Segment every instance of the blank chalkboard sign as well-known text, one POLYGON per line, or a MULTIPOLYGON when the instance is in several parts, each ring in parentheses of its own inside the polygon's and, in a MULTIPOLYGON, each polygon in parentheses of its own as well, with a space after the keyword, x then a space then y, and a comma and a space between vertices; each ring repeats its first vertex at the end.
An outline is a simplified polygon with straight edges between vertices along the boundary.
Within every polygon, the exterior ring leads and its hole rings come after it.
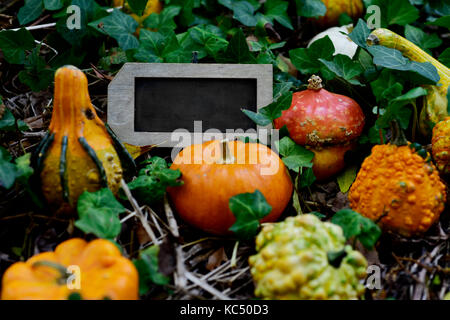
POLYGON ((242 136, 256 137, 257 126, 240 110, 244 108, 254 111, 270 103, 272 99, 272 65, 184 64, 126 63, 110 84, 108 90, 108 123, 122 141, 136 145, 156 144, 163 147, 184 146, 192 143, 194 133, 201 134, 203 141, 208 140, 207 132, 213 130, 225 133, 231 130, 240 130, 242 136))

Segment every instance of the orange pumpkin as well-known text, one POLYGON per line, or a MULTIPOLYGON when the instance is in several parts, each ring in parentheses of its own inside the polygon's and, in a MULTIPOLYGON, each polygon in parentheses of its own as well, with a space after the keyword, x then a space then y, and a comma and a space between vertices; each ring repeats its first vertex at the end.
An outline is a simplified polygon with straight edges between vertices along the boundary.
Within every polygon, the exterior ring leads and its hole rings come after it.
POLYGON ((25 262, 18 262, 9 267, 5 272, 2 279, 1 300, 64 300, 69 298, 71 294, 76 293, 80 295, 82 299, 93 300, 111 299, 116 300, 137 300, 139 283, 138 273, 133 263, 122 255, 117 247, 110 241, 103 239, 94 240, 88 243, 84 239, 75 238, 66 241, 58 245, 54 252, 45 252, 34 256, 25 262))
POLYGON ((242 193, 252 193, 257 189, 261 192, 272 207, 270 214, 264 218, 261 222, 272 222, 278 219, 289 202, 293 189, 293 184, 286 168, 278 155, 266 146, 256 143, 245 143, 240 141, 222 142, 215 140, 200 144, 192 145, 184 149, 178 154, 170 169, 181 170, 184 185, 177 187, 169 188, 168 192, 177 211, 183 220, 200 229, 215 234, 223 235, 229 233, 228 229, 234 224, 235 218, 229 208, 229 198, 242 193))
POLYGON ((344 12, 348 15, 353 19, 359 18, 363 13, 364 6, 362 0, 321 0, 326 6, 327 10, 324 16, 320 17, 315 21, 319 26, 324 27, 328 27, 337 26, 339 23, 339 18, 344 12))
POLYGON ((408 143, 396 124, 393 131, 393 140, 389 144, 373 146, 371 155, 365 159, 355 181, 351 187, 349 195, 350 205, 352 209, 377 222, 385 229, 398 233, 406 237, 423 234, 438 220, 446 201, 446 188, 439 178, 438 171, 430 160, 429 155, 425 154, 426 160, 408 143))

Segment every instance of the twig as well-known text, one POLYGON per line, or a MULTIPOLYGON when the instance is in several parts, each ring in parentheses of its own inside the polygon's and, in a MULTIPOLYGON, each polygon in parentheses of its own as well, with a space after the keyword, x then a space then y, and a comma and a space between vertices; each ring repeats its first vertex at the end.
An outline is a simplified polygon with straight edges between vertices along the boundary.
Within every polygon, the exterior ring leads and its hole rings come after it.
POLYGON ((149 225, 147 220, 145 218, 137 202, 132 195, 131 192, 128 187, 124 180, 122 178, 121 182, 121 186, 125 193, 128 199, 136 213, 136 215, 140 220, 145 230, 154 244, 158 245, 160 243, 159 242, 153 231, 149 225))
MULTIPOLYGON (((42 29, 55 27, 56 26, 56 22, 52 22, 54 23, 49 23, 40 25, 36 25, 25 27, 25 29, 29 31, 32 30, 37 30, 42 29)), ((112 8, 107 9, 106 11, 109 13, 110 13, 115 9, 121 9, 122 7, 121 5, 120 7, 112 8)), ((20 27, 22 28, 6 29, 7 30, 13 31, 17 31, 24 27, 20 27)), ((1 13, 1 9, 0 11, 1 13)))
POLYGON ((237 259, 236 261, 237 254, 239 243, 239 241, 236 241, 235 245, 233 249, 231 260, 230 265, 231 263, 231 267, 236 267, 236 263, 237 259))
MULTIPOLYGON (((187 285, 186 275, 187 273, 184 263, 183 250, 180 244, 176 242, 175 246, 176 258, 176 274, 175 281, 177 286, 184 287, 187 285)), ((166 216, 169 223, 170 230, 173 236, 178 239, 179 237, 178 226, 173 214, 172 209, 171 209, 166 196, 164 198, 164 207, 166 216)))
POLYGON ((201 280, 189 272, 185 273, 186 278, 195 284, 211 294, 217 298, 223 300, 231 300, 231 298, 225 295, 213 287, 208 284, 204 281, 201 280))
POLYGON ((179 235, 178 226, 172 210, 171 210, 166 194, 164 197, 164 207, 166 215, 170 228, 172 234, 175 238, 179 238, 179 235))

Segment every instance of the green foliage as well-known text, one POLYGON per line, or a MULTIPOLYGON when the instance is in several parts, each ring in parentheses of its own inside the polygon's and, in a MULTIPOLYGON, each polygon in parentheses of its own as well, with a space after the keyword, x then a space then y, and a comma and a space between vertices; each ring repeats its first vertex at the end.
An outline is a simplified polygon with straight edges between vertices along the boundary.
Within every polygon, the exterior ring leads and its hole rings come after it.
POLYGON ((291 138, 287 137, 283 137, 281 140, 276 142, 276 147, 282 157, 282 160, 287 167, 291 170, 298 173, 302 167, 311 168, 312 166, 312 161, 314 157, 314 153, 299 145, 294 142, 291 138))
POLYGON ((45 61, 39 54, 40 50, 40 46, 37 46, 27 57, 24 66, 24 70, 19 72, 19 78, 21 82, 29 86, 32 91, 38 91, 45 90, 50 84, 53 80, 54 70, 48 67, 45 61))
MULTIPOLYGON (((278 118, 282 115, 282 111, 287 109, 290 107, 292 100, 292 92, 288 91, 284 93, 279 90, 278 94, 281 94, 275 101, 267 106, 262 108, 256 113, 250 110, 242 109, 243 112, 253 121, 257 124, 261 126, 265 126, 269 124, 274 120, 278 118)), ((284 89, 280 88, 280 90, 286 91, 286 86, 284 89)))
MULTIPOLYGON (((129 183, 128 186, 134 197, 141 203, 150 205, 162 201, 166 192, 167 187, 173 187, 182 185, 183 182, 180 179, 182 173, 178 170, 169 169, 165 160, 159 157, 153 157, 143 162, 145 167, 139 171, 138 177, 129 183)), ((121 195, 122 200, 126 198, 122 193, 121 195)))
POLYGON ((139 42, 133 34, 135 32, 138 25, 137 21, 130 16, 115 8, 112 13, 112 14, 89 23, 88 25, 100 32, 108 35, 116 39, 120 47, 124 50, 133 49, 139 47, 139 42))
POLYGON ((405 34, 406 38, 426 51, 430 53, 429 49, 435 48, 441 46, 442 42, 438 35, 434 34, 429 35, 423 31, 419 28, 410 25, 406 25, 405 30, 405 34))
POLYGON ((162 274, 159 269, 159 259, 158 257, 160 250, 159 246, 153 245, 140 252, 139 259, 133 260, 133 262, 139 274, 139 294, 141 295, 145 294, 150 290, 152 286, 157 285, 161 286, 166 285, 170 282, 170 278, 162 274))
POLYGON ((374 56, 373 61, 375 65, 380 66, 391 69, 402 71, 411 71, 427 79, 432 83, 436 83, 440 78, 435 67, 431 63, 427 62, 421 63, 414 61, 412 61, 407 58, 403 56, 401 52, 395 49, 377 45, 372 46, 368 47, 368 51, 374 56))
POLYGON ((439 57, 439 61, 445 65, 450 68, 450 48, 446 48, 440 55, 439 57))
POLYGON ((239 239, 247 240, 255 236, 260 225, 259 221, 271 212, 272 208, 267 202, 263 194, 258 189, 253 193, 245 193, 234 196, 229 199, 229 205, 230 209, 236 218, 236 221, 230 229, 239 239))
POLYGON ((377 119, 376 124, 378 128, 388 128, 392 120, 396 119, 399 123, 402 129, 407 129, 409 124, 410 118, 412 111, 410 108, 406 108, 407 105, 414 104, 416 99, 427 94, 427 91, 421 87, 416 88, 412 89, 405 94, 390 100, 388 106, 382 116, 377 119))
POLYGON ((362 85, 359 80, 355 79, 355 77, 359 76, 364 70, 359 61, 354 61, 345 55, 339 54, 334 56, 332 61, 328 61, 319 57, 319 61, 323 63, 334 75, 343 79, 353 85, 362 85))
POLYGON ((297 12, 299 16, 308 17, 317 17, 324 16, 326 12, 326 7, 322 1, 318 0, 296 0, 297 12))
POLYGON ((138 15, 138 16, 142 16, 142 15, 147 4, 148 0, 127 0, 128 3, 132 11, 138 15))
POLYGON ((0 47, 3 52, 5 58, 8 63, 15 64, 25 64, 26 52, 32 50, 35 46, 34 39, 30 32, 23 28, 19 29, 21 30, 16 31, 8 30, 4 30, 0 32, 0 47))
POLYGON ((368 249, 372 249, 375 245, 378 239, 381 234, 381 230, 376 223, 369 219, 350 209, 343 209, 339 211, 332 217, 331 222, 335 224, 340 226, 343 230, 344 236, 348 239, 354 238, 358 240, 368 249))
POLYGON ((319 72, 326 78, 330 75, 330 72, 326 66, 322 63, 320 59, 329 61, 333 56, 335 49, 333 44, 329 37, 326 36, 312 43, 309 48, 302 48, 294 49, 289 51, 289 55, 294 66, 303 74, 307 75, 319 72))
MULTIPOLYGON (((407 24, 411 23, 415 21, 419 18, 419 10, 414 6, 407 0, 397 0, 393 1, 389 0, 364 0, 366 7, 372 5, 376 5, 380 7, 381 13, 380 15, 381 19, 381 27, 387 27, 393 25, 399 25, 403 26, 407 24)), ((365 17, 368 18, 368 15, 365 17)))
POLYGON ((86 191, 78 198, 77 209, 79 218, 74 225, 86 233, 92 233, 98 237, 113 240, 120 233, 121 225, 119 218, 119 214, 125 212, 125 208, 116 199, 110 189, 104 188, 95 192, 90 192, 86 191))
POLYGON ((350 188, 356 177, 357 176, 358 168, 356 165, 351 165, 353 166, 349 166, 342 172, 337 176, 337 180, 340 190, 342 193, 346 193, 350 188))
POLYGON ((17 16, 19 21, 20 25, 24 25, 37 19, 42 13, 44 9, 43 2, 42 0, 25 0, 25 5, 21 8, 20 9, 17 16))

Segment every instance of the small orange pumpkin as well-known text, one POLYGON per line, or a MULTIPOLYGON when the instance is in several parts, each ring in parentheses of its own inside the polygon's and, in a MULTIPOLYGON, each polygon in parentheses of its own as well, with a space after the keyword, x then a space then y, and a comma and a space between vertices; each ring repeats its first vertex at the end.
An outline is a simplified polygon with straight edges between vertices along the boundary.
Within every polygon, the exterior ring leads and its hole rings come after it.
POLYGON ((261 222, 272 222, 278 219, 290 201, 293 189, 292 181, 286 168, 278 155, 266 146, 256 143, 246 143, 239 141, 221 141, 216 140, 189 146, 179 152, 170 169, 181 170, 184 185, 177 187, 167 188, 177 212, 184 221, 200 229, 215 234, 223 235, 229 233, 228 229, 234 224, 235 218, 229 207, 229 198, 242 193, 252 193, 256 190, 260 191, 272 207, 270 214, 264 218, 261 222))
POLYGON ((69 299, 71 294, 79 294, 84 300, 100 300, 104 299, 121 300, 137 300, 139 284, 138 273, 133 263, 122 255, 118 248, 110 241, 103 239, 97 239, 87 243, 84 239, 74 238, 63 242, 57 246, 54 252, 46 252, 35 255, 25 262, 16 262, 6 270, 2 279, 1 300, 64 300, 69 299))
POLYGON ((446 188, 440 179, 437 170, 424 150, 425 159, 408 143, 396 124, 393 131, 393 140, 389 144, 373 146, 371 155, 365 159, 355 181, 351 187, 349 195, 350 205, 352 209, 377 222, 386 230, 393 231, 407 237, 423 234, 438 220, 446 201, 446 188))

